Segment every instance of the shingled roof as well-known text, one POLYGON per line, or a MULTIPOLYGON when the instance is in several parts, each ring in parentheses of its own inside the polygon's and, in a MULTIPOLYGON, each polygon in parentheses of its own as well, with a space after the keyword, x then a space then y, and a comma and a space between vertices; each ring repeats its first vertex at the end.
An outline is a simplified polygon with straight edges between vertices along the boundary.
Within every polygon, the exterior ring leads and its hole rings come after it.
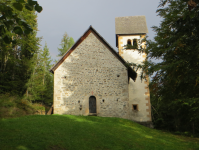
POLYGON ((137 75, 137 74, 132 68, 127 66, 127 62, 115 51, 105 40, 91 25, 86 31, 77 41, 62 57, 50 70, 50 72, 54 74, 54 72, 66 58, 70 55, 81 42, 92 32, 108 49, 127 69, 128 71, 128 76, 134 80, 135 82, 137 75))
POLYGON ((146 20, 145 16, 129 16, 125 17, 116 17, 115 20, 115 33, 118 34, 134 34, 138 33, 140 34, 144 33, 148 33, 148 29, 147 27, 146 20))

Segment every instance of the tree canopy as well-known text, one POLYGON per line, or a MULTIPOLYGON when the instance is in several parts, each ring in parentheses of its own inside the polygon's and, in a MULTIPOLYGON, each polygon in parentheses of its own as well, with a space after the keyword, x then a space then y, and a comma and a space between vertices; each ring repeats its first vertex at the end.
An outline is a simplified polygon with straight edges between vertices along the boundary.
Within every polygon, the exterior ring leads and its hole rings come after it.
POLYGON ((152 80, 150 86, 151 96, 151 100, 153 111, 153 115, 154 123, 157 128, 162 128, 175 131, 199 133, 199 128, 195 125, 199 124, 199 61, 199 0, 192 1, 192 0, 187 1, 183 0, 161 0, 159 7, 157 11, 158 15, 163 18, 163 19, 159 27, 155 26, 152 28, 156 33, 154 40, 147 40, 147 48, 145 51, 147 54, 147 59, 144 63, 143 68, 146 74, 152 76, 152 80), (152 62, 151 59, 158 59, 162 60, 157 63, 152 62))
POLYGON ((33 31, 33 30, 29 24, 22 18, 21 17, 19 13, 16 13, 16 12, 24 10, 24 8, 30 11, 36 10, 34 11, 40 12, 42 11, 42 7, 36 2, 38 1, 28 0, 15 0, 17 1, 11 0, 2 0, 0 3, 0 40, 8 44, 11 42, 15 43, 16 41, 12 39, 12 38, 9 33, 14 33, 20 35, 26 35, 33 31))
POLYGON ((48 105, 52 104, 53 92, 53 75, 49 71, 51 64, 51 60, 47 43, 42 51, 39 47, 41 38, 36 37, 38 29, 37 28, 37 12, 42 12, 42 8, 36 1, 30 0, 2 0, 0 3, 0 94, 10 93, 12 95, 23 97, 23 99, 28 100, 31 102, 40 102, 44 103, 48 105))
MULTIPOLYGON (((34 11, 26 10, 28 9, 23 9, 23 11, 19 10, 18 10, 13 6, 14 2, 15 1, 12 1, 8 3, 7 1, 3 1, 2 3, 1 1, 1 6, 5 6, 7 8, 11 8, 11 12, 12 16, 4 15, 2 14, 5 13, 1 11, 2 15, 1 17, 3 18, 0 22, 1 27, 5 28, 5 32, 0 32, 1 33, 0 38, 0 80, 0 93, 10 92, 13 93, 21 94, 21 95, 26 91, 26 87, 25 85, 29 78, 31 74, 31 60, 34 54, 38 52, 39 48, 39 46, 40 38, 36 37, 37 31, 37 22, 36 20, 37 16, 34 11), (32 31, 33 32, 29 33, 18 34, 18 32, 12 32, 14 31, 16 26, 18 26, 17 19, 23 20, 29 27, 32 31), (9 26, 4 25, 9 20, 13 22, 15 23, 9 26), (10 37, 12 42, 5 41, 4 39, 7 35, 8 39, 10 37), (13 16, 17 16, 17 18, 13 18, 13 16)), ((22 1, 18 2, 21 3, 22 1)))

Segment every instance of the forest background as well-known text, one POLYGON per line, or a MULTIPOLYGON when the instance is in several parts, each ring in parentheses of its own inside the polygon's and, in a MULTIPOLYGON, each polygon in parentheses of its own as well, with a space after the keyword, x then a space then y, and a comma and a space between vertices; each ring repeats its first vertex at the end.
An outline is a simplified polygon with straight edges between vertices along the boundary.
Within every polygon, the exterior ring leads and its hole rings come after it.
MULTIPOLYGON (((49 72, 52 65, 54 63, 50 56, 49 49, 46 42, 46 44, 41 50, 40 45, 41 38, 36 37, 38 29, 37 28, 37 12, 42 12, 42 7, 35 1, 30 0, 26 1, 22 0, 14 0, 10 1, 4 0, 0 2, 0 11, 1 15, 0 20, 0 84, 0 92, 1 96, 0 103, 2 107, 0 116, 4 117, 7 116, 14 116, 15 113, 20 115, 25 114, 29 114, 34 113, 34 109, 43 109, 42 106, 51 106, 53 101, 53 74, 49 72), (13 109, 7 109, 4 107, 13 107, 13 109), (23 108, 26 111, 22 111, 17 108, 23 108), (39 106, 33 104, 39 103, 41 107, 37 107, 39 106), (6 97, 13 97, 9 98, 6 97)), ((58 48, 59 54, 58 56, 62 56, 74 43, 74 40, 65 33, 62 40, 60 44, 61 48, 58 48)))
MULTIPOLYGON (((150 85, 152 112, 153 121, 155 128, 167 130, 181 134, 192 135, 199 135, 199 130, 198 126, 199 122, 199 68, 198 36, 199 28, 199 0, 161 0, 157 13, 163 20, 159 27, 152 27, 156 33, 154 41, 147 40, 147 49, 139 51, 148 53, 148 58, 144 65, 140 66, 152 79, 150 85), (150 61, 154 59, 161 59, 161 62, 155 63, 150 61)), ((37 29, 37 17, 36 12, 41 12, 42 8, 36 1, 12 0, 13 1, 2 0, 0 3, 0 11, 1 15, 0 20, 0 104, 1 109, 0 113, 0 117, 12 117, 18 115, 24 115, 34 113, 34 103, 40 103, 44 105, 52 105, 53 91, 53 74, 48 73, 52 63, 47 44, 41 50, 39 46, 41 38, 36 37, 37 29)), ((61 48, 59 48, 59 56, 61 56, 75 41, 65 33, 61 42, 61 48)))

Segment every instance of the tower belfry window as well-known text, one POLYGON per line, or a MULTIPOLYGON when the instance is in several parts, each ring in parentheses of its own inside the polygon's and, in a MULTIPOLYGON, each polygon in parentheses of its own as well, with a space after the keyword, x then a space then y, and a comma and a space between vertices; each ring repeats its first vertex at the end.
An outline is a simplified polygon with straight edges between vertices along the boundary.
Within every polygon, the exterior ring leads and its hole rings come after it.
POLYGON ((137 45, 137 39, 133 39, 133 45, 137 45))
POLYGON ((133 49, 138 49, 138 46, 137 39, 133 39, 133 49))
POLYGON ((132 45, 131 42, 130 38, 129 40, 128 38, 127 43, 128 45, 132 45))

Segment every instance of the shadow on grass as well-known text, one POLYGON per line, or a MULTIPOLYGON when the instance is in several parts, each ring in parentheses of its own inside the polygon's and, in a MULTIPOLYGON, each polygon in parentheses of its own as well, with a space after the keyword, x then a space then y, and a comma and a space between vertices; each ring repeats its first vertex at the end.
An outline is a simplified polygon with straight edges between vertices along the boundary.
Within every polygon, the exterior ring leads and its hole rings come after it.
POLYGON ((199 149, 198 142, 187 141, 183 139, 173 135, 156 130, 147 128, 131 121, 123 119, 117 118, 100 117, 92 116, 83 116, 61 115, 48 115, 46 116, 35 115, 31 116, 26 116, 18 118, 10 119, 0 119, 0 144, 1 150, 23 149, 32 150, 38 150, 42 149, 51 150, 61 149, 74 150, 79 149, 83 150, 94 149, 111 149, 115 150, 124 149, 145 149, 149 150, 160 149, 183 149, 199 149))

